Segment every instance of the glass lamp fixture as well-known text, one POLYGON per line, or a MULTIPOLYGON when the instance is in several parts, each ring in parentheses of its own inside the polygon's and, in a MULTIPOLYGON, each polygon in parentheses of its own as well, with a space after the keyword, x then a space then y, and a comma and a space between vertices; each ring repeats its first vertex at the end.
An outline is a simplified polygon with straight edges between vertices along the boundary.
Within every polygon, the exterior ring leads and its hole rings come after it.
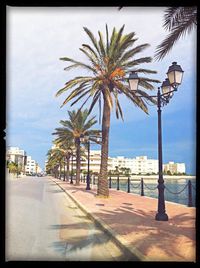
POLYGON ((133 70, 130 74, 128 79, 129 83, 130 89, 134 91, 135 89, 135 92, 138 88, 139 78, 137 74, 137 72, 136 74, 133 70))
POLYGON ((167 98, 171 98, 173 96, 173 92, 169 92, 173 90, 173 88, 170 83, 168 78, 166 78, 164 82, 163 80, 162 86, 161 84, 162 94, 164 94, 164 97, 167 98))
POLYGON ((96 140, 98 142, 100 142, 100 137, 97 137, 96 140))
POLYGON ((170 84, 174 87, 176 87, 181 84, 182 80, 183 74, 184 71, 182 69, 180 65, 177 65, 177 62, 173 62, 171 66, 169 68, 167 74, 170 84))
POLYGON ((89 139, 89 135, 85 135, 84 138, 85 136, 85 141, 88 141, 89 139))
POLYGON ((80 137, 80 142, 82 142, 82 144, 85 140, 85 138, 83 134, 81 134, 80 137))

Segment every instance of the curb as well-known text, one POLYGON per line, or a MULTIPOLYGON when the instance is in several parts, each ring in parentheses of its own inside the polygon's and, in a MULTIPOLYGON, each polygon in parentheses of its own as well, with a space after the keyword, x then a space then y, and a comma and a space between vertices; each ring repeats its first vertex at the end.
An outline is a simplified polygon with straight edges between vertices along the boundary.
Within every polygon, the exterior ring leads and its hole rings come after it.
POLYGON ((150 261, 150 259, 145 256, 137 249, 132 246, 130 247, 128 242, 118 234, 109 227, 111 226, 108 225, 102 220, 96 216, 93 215, 89 212, 87 210, 83 204, 82 204, 78 201, 66 190, 55 181, 52 179, 65 193, 69 196, 84 213, 94 222, 96 226, 100 227, 105 233, 109 235, 112 239, 120 248, 125 254, 131 257, 131 261, 150 261))

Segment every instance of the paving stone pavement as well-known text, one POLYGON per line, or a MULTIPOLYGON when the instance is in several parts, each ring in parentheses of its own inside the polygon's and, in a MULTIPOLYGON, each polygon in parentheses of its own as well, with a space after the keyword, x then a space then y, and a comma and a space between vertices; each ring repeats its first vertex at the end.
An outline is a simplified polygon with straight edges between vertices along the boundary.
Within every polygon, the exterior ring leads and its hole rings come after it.
POLYGON ((157 210, 157 199, 149 197, 136 195, 113 189, 109 189, 109 198, 101 198, 96 195, 96 186, 93 185, 91 190, 85 190, 86 184, 82 183, 78 186, 61 180, 49 177, 56 183, 78 204, 80 208, 102 228, 111 235, 118 245, 122 247, 125 251, 130 252, 139 260, 144 261, 169 261, 196 262, 196 208, 170 202, 165 202, 166 209, 169 219, 168 221, 156 221, 155 217, 157 210))

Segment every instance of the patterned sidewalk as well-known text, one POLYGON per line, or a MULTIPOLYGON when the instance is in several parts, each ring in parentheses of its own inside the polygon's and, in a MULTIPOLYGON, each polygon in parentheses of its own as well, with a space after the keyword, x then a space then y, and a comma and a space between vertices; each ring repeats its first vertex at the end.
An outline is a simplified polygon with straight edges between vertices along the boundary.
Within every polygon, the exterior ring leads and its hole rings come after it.
POLYGON ((108 232, 121 247, 135 255, 136 260, 147 261, 169 261, 196 262, 196 208, 186 206, 166 201, 166 212, 169 218, 168 222, 156 221, 155 217, 157 210, 157 199, 124 192, 113 189, 109 189, 111 195, 107 199, 96 197, 96 186, 92 186, 93 189, 88 191, 85 190, 86 185, 82 183, 78 186, 54 178, 50 178, 55 182, 76 202, 79 207, 87 213, 87 215, 108 232))

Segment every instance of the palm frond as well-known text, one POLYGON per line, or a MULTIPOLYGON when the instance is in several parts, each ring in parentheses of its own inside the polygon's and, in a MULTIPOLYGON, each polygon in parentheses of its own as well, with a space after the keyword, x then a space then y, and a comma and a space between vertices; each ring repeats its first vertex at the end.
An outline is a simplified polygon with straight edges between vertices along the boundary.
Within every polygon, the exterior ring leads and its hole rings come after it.
POLYGON ((94 78, 92 77, 75 77, 74 79, 70 80, 69 81, 65 83, 65 87, 61 88, 63 89, 58 90, 55 96, 56 96, 56 97, 60 95, 69 89, 75 87, 77 85, 81 84, 85 82, 88 82, 94 80, 94 78))
POLYGON ((106 53, 108 56, 109 46, 109 36, 108 27, 106 23, 106 53))
POLYGON ((99 49, 103 58, 106 56, 105 43, 104 45, 102 33, 99 31, 98 30, 99 38, 99 49))
MULTIPOLYGON (((99 63, 96 61, 95 61, 94 57, 90 55, 87 51, 82 48, 79 48, 88 58, 91 62, 93 66, 95 66, 99 63)), ((92 72, 96 74, 97 72, 95 68, 92 68, 95 70, 92 72)))
POLYGON ((124 94, 133 104, 141 109, 147 114, 148 114, 148 109, 146 105, 142 99, 142 98, 137 96, 136 94, 137 93, 130 90, 130 89, 122 84, 121 83, 119 87, 119 84, 118 87, 123 94, 124 92, 124 94))
POLYGON ((100 56, 100 52, 99 49, 98 44, 94 36, 90 30, 86 27, 83 27, 84 30, 87 34, 92 42, 98 53, 100 56))
MULTIPOLYGON (((90 92, 90 89, 85 92, 80 96, 72 103, 71 102, 71 106, 72 106, 85 96, 90 92)), ((91 96, 87 97, 90 98, 90 97, 91 96)))
POLYGON ((154 70, 153 70, 138 68, 140 69, 135 69, 133 70, 137 73, 152 74, 156 74, 158 72, 154 70))
POLYGON ((122 35, 125 25, 123 25, 119 31, 118 34, 117 32, 113 38, 113 42, 112 40, 110 48, 109 50, 109 54, 111 58, 112 57, 115 56, 112 54, 117 54, 117 50, 119 49, 119 43, 121 39, 122 35))
POLYGON ((155 54, 155 58, 156 60, 160 60, 166 56, 173 47, 175 43, 179 40, 181 36, 183 36, 187 33, 191 32, 195 25, 194 23, 195 17, 193 17, 189 20, 183 23, 179 26, 174 27, 170 34, 169 34, 157 48, 155 54))
POLYGON ((120 116, 124 122, 123 113, 121 107, 118 100, 118 94, 116 91, 114 92, 113 93, 115 101, 115 110, 117 119, 119 119, 119 114, 120 116))
POLYGON ((96 92, 94 96, 91 104, 89 108, 88 114, 90 114, 95 105, 97 101, 100 97, 101 93, 100 89, 99 91, 96 92))
POLYGON ((124 53, 121 59, 121 62, 127 61, 128 60, 136 54, 143 51, 145 49, 151 45, 148 44, 144 44, 140 45, 124 53))
MULTIPOLYGON (((87 70, 94 71, 94 69, 90 66, 86 64, 72 59, 67 57, 63 57, 59 59, 65 61, 69 61, 73 63, 74 63, 75 67, 79 67, 83 68, 87 70)), ((67 68, 66 66, 64 70, 67 70, 67 68)))
POLYGON ((92 55, 95 59, 98 63, 99 62, 99 58, 97 54, 94 50, 95 49, 91 49, 93 48, 87 44, 82 44, 83 48, 87 49, 92 55))
POLYGON ((154 56, 156 60, 160 60, 164 58, 170 51, 178 40, 182 37, 188 33, 190 33, 197 24, 197 8, 195 7, 170 7, 166 10, 165 14, 164 19, 165 17, 164 27, 170 31, 170 35, 169 33, 166 38, 162 41, 160 45, 158 45, 155 52, 155 56, 154 56))

